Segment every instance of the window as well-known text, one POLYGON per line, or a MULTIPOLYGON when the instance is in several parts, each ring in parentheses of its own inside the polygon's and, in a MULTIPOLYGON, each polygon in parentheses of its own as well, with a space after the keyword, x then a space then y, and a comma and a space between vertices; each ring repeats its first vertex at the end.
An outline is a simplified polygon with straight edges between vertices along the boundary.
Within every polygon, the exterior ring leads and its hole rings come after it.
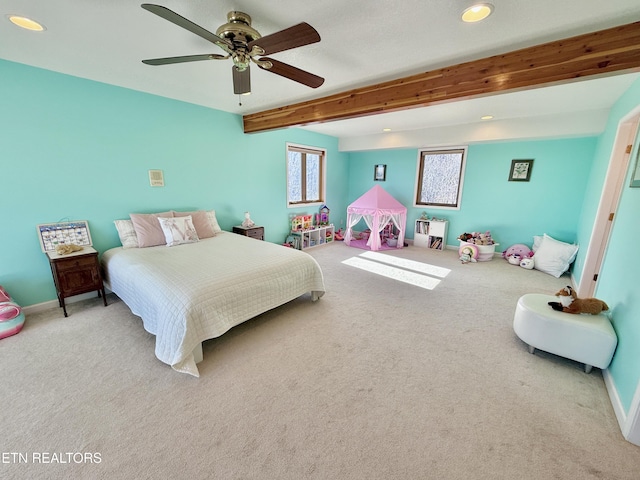
POLYGON ((466 148, 456 148, 452 149, 428 150, 420 150, 418 156, 416 195, 415 205, 446 208, 459 209, 462 191, 466 148))
POLYGON ((287 196, 288 206, 297 206, 324 203, 325 197, 325 190, 324 186, 326 158, 326 151, 322 149, 316 149, 309 147, 287 144, 287 196))

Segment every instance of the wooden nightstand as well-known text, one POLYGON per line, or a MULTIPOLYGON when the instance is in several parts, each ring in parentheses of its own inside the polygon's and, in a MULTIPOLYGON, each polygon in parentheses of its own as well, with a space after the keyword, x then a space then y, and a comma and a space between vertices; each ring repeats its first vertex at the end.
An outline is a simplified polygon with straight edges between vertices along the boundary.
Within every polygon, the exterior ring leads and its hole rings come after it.
POLYGON ((83 250, 66 255, 60 255, 55 252, 47 252, 60 306, 63 308, 64 316, 68 317, 65 304, 65 298, 76 295, 93 291, 98 291, 98 297, 102 296, 104 305, 107 306, 106 298, 98 258, 98 253, 95 249, 85 246, 83 250))
POLYGON ((247 227, 239 226, 234 226, 232 230, 234 234, 235 233, 253 238, 260 240, 264 240, 264 227, 260 226, 247 227))

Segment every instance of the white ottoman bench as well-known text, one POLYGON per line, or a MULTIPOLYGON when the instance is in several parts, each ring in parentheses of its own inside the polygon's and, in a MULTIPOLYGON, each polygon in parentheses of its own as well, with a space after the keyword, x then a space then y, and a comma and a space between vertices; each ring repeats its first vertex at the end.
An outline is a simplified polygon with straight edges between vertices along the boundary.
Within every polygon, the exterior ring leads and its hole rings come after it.
POLYGON ((585 372, 589 374, 593 365, 604 370, 609 365, 617 345, 617 336, 606 314, 593 315, 583 314, 572 314, 555 311, 547 304, 551 301, 557 301, 556 296, 539 294, 525 294, 518 301, 514 318, 513 328, 517 336, 529 346, 529 352, 533 354, 536 348, 540 350, 564 357, 585 364, 585 372))

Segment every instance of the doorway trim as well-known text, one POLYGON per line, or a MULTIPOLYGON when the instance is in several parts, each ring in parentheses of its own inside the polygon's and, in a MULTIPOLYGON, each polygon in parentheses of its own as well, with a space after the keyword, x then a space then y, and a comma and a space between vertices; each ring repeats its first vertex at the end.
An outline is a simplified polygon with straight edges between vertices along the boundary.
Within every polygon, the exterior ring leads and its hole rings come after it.
MULTIPOLYGON (((578 289, 578 297, 590 297, 594 294, 597 282, 593 280, 593 275, 600 271, 615 216, 615 212, 619 203, 624 183, 630 165, 631 151, 627 152, 627 145, 633 145, 636 135, 640 136, 638 128, 640 121, 640 104, 620 120, 614 142, 601 197, 592 232, 578 289), (610 213, 614 214, 613 221, 609 221, 610 213)), ((640 446, 640 381, 637 386, 628 413, 624 409, 615 384, 609 370, 605 369, 602 373, 607 391, 623 436, 630 443, 640 446)))
POLYGON ((627 145, 633 144, 640 121, 640 106, 638 106, 619 122, 599 203, 582 271, 578 285, 577 293, 579 297, 586 298, 593 297, 596 289, 597 280, 594 280, 600 271, 610 235, 630 161, 631 152, 627 153, 627 145))

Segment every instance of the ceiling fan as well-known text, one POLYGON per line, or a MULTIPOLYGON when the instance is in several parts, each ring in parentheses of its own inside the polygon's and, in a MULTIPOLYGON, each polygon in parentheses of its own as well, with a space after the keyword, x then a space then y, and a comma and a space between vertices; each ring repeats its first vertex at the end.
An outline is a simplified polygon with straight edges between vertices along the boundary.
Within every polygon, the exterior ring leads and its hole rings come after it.
POLYGON ((214 34, 165 7, 153 4, 142 4, 141 7, 207 40, 221 48, 227 54, 203 54, 142 60, 143 63, 153 66, 205 60, 222 60, 231 58, 233 62, 232 70, 234 94, 240 95, 251 93, 250 74, 250 63, 252 62, 262 69, 314 88, 321 86, 325 82, 323 78, 290 65, 262 55, 268 55, 314 43, 320 42, 320 36, 314 28, 305 22, 263 37, 251 25, 251 18, 248 14, 237 11, 230 11, 227 16, 228 23, 221 25, 214 34))

